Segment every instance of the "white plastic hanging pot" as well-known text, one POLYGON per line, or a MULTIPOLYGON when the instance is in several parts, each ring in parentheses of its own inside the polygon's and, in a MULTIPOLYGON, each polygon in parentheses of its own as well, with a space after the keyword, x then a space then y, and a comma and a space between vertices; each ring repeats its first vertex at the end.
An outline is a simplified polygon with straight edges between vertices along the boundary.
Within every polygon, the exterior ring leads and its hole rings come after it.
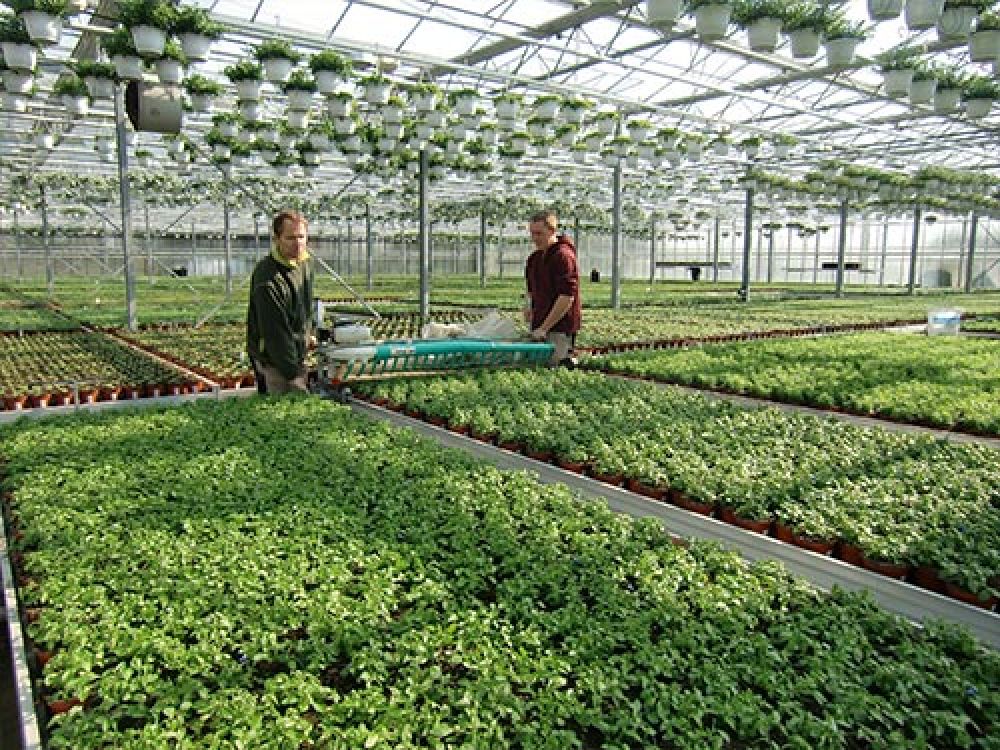
POLYGON ((439 110, 435 110, 425 114, 425 122, 432 127, 439 128, 445 125, 446 118, 444 112, 439 110))
POLYGON ((211 46, 213 41, 210 37, 195 33, 186 32, 178 35, 178 38, 185 56, 191 61, 196 62, 206 61, 209 56, 211 46))
POLYGON ((773 52, 777 47, 782 26, 782 21, 777 18, 764 17, 756 20, 747 27, 748 43, 751 49, 761 52, 773 52))
POLYGON ((970 59, 975 62, 989 62, 1000 59, 1000 30, 988 29, 973 32, 969 39, 970 59))
POLYGON ((275 83, 282 83, 288 78, 294 67, 294 63, 286 58, 268 58, 261 61, 264 77, 268 82, 275 83))
POLYGON ((228 145, 221 143, 213 144, 213 154, 217 159, 226 160, 231 157, 231 150, 228 145))
POLYGON ((241 101, 239 104, 240 115, 248 122, 258 122, 261 118, 261 112, 259 102, 255 101, 241 101))
POLYGON ((61 99, 64 107, 70 115, 79 116, 83 116, 87 114, 89 110, 89 102, 87 97, 64 94, 61 99))
POLYGON ((29 10, 21 12, 20 16, 24 23, 27 33, 34 43, 45 45, 59 43, 63 26, 63 18, 58 15, 53 15, 37 10, 29 10))
POLYGON ((403 125, 400 123, 386 123, 382 126, 387 137, 398 140, 402 137, 404 129, 403 125))
POLYGON ((732 8, 731 3, 726 3, 703 5, 695 9, 695 17, 696 35, 701 39, 707 41, 717 40, 725 37, 727 32, 732 8))
POLYGON ((821 35, 813 29, 798 29, 786 33, 789 41, 792 56, 796 59, 810 59, 817 56, 821 42, 821 35))
POLYGON ((125 80, 141 80, 143 76, 143 59, 135 55, 114 55, 111 60, 116 70, 118 77, 125 80))
POLYGON ((321 161, 321 157, 319 153, 312 151, 305 151, 302 155, 302 160, 309 166, 318 166, 321 161))
POLYGON ((155 27, 147 25, 138 25, 130 29, 133 42, 137 52, 141 55, 157 57, 162 55, 164 50, 167 38, 167 34, 165 30, 155 27))
POLYGON ((994 103, 994 100, 990 98, 974 98, 965 101, 965 112, 967 116, 972 119, 981 119, 987 117, 990 113, 994 103))
POLYGON ((32 71, 37 67, 38 53, 38 49, 33 44, 10 42, 3 42, 1 45, 5 64, 8 68, 17 70, 28 71, 32 71))
POLYGON ((309 116, 309 112, 301 110, 289 110, 287 113, 287 120, 290 127, 299 129, 303 129, 308 126, 309 116))
POLYGON ((350 117, 353 105, 353 99, 340 98, 334 97, 327 100, 327 110, 331 118, 350 117))
POLYGON ((971 6, 958 6, 944 9, 937 23, 938 38, 943 41, 961 39, 968 35, 977 16, 977 10, 971 6))
POLYGON ((775 158, 784 159, 790 155, 791 149, 791 144, 784 142, 775 142, 773 145, 773 151, 775 158))
POLYGON ((961 98, 961 88, 942 88, 938 87, 935 91, 933 99, 934 111, 938 113, 948 113, 956 110, 961 98))
POLYGON ((10 93, 15 94, 30 94, 34 85, 34 77, 32 73, 9 69, 2 71, 2 79, 4 84, 4 88, 10 93))
POLYGON ((724 157, 728 155, 730 148, 730 144, 724 140, 716 140, 711 142, 711 149, 716 156, 724 157))
POLYGON ((353 133, 355 129, 355 124, 353 120, 345 117, 341 117, 333 120, 334 131, 339 135, 349 135, 353 133))
POLYGON ((297 136, 291 133, 281 134, 279 141, 279 145, 282 150, 289 151, 293 149, 297 141, 297 136))
POLYGON ((370 83, 364 85, 364 97, 366 102, 373 105, 382 105, 387 103, 392 89, 388 83, 370 83))
POLYGON ((215 96, 208 94, 191 94, 190 97, 192 107, 194 111, 202 113, 210 112, 213 109, 215 96))
POLYGON ((262 82, 258 80, 247 79, 236 81, 237 97, 238 101, 243 102, 255 102, 260 99, 262 86, 262 82))
POLYGON ((154 66, 161 83, 168 85, 178 85, 183 81, 184 71, 183 65, 177 60, 166 58, 160 58, 155 61, 154 66))
POLYGON ((218 124, 217 127, 221 136, 228 138, 235 138, 239 132, 239 126, 237 122, 223 121, 218 124))
POLYGON ((403 113, 402 108, 394 104, 387 104, 380 108, 380 112, 382 119, 383 125, 390 124, 400 124, 402 121, 403 113))
POLYGON ((471 96, 462 96, 456 99, 454 106, 456 114, 463 116, 472 114, 477 110, 479 103, 478 97, 469 95, 471 96))
POLYGON ((855 52, 860 40, 856 38, 841 37, 843 38, 826 39, 824 44, 826 52, 827 63, 829 67, 846 67, 853 63, 855 56, 855 52))
POLYGON ((579 164, 584 164, 587 160, 588 152, 584 150, 575 150, 572 152, 572 156, 575 162, 579 164))
POLYGON ((909 99, 912 104, 928 104, 933 100, 938 83, 934 78, 929 79, 916 79, 912 81, 910 88, 909 99))
POLYGON ((893 97, 904 97, 909 95, 912 83, 914 73, 913 69, 904 69, 902 70, 889 70, 884 72, 883 84, 886 95, 893 97))
POLYGON ((2 96, 2 105, 4 110, 11 112, 22 113, 26 111, 26 98, 18 94, 8 92, 4 92, 2 96))
POLYGON ((84 81, 92 99, 108 99, 113 97, 114 93, 114 80, 99 76, 85 76, 84 81))
POLYGON ((55 144, 55 138, 52 133, 40 132, 35 135, 34 141, 37 148, 45 150, 49 150, 53 148, 55 144))
POLYGON ((317 87, 317 91, 322 95, 326 96, 336 93, 343 80, 339 73, 329 70, 320 70, 314 72, 314 77, 317 87))
POLYGON ((647 0, 647 20, 650 25, 661 28, 671 28, 677 21, 683 9, 684 0, 647 0))
POLYGON ((293 89, 286 92, 288 103, 288 108, 292 110, 301 111, 308 111, 311 107, 313 99, 313 92, 307 90, 293 89))
POLYGON ((328 135, 324 133, 311 133, 308 140, 311 146, 318 152, 325 152, 330 150, 331 146, 331 141, 328 135))
POLYGON ((412 101, 417 112, 424 112, 432 110, 436 107, 437 101, 437 97, 435 93, 431 92, 425 93, 417 93, 412 96, 412 101))
POLYGON ((868 13, 870 18, 875 21, 886 21, 898 18, 903 8, 903 0, 868 0, 868 13))
POLYGON ((564 105, 561 110, 562 117, 566 123, 576 124, 578 125, 583 123, 585 114, 585 108, 581 107, 570 107, 564 105))
POLYGON ((503 120, 516 120, 520 113, 520 103, 515 101, 505 100, 499 100, 495 102, 495 107, 498 119, 503 120))
POLYGON ((547 99, 540 102, 536 102, 534 106, 534 113, 539 118, 547 120, 551 120, 555 118, 559 111, 559 102, 551 99, 547 99))
POLYGON ((943 11, 944 0, 906 0, 904 17, 909 30, 926 30, 935 26, 943 11))

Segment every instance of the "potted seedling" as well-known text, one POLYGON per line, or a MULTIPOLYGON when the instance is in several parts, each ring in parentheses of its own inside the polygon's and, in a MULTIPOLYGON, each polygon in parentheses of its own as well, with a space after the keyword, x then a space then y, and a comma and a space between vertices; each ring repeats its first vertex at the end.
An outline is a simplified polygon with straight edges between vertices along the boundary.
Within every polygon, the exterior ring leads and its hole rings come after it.
POLYGON ((131 32, 127 28, 119 27, 109 35, 101 37, 101 44, 115 68, 117 76, 124 80, 139 80, 143 77, 144 64, 135 47, 131 32))
POLYGON ((597 131, 605 135, 614 135, 618 128, 620 117, 619 112, 609 111, 603 111, 595 113, 592 124, 596 127, 597 131))
POLYGON ((968 36, 979 14, 986 11, 994 4, 992 0, 946 0, 943 10, 937 24, 938 38, 943 41, 960 40, 968 36))
POLYGON ((726 36, 733 7, 731 0, 687 0, 688 12, 693 14, 695 18, 695 27, 696 35, 703 41, 712 41, 720 39, 726 36))
POLYGON ((583 123, 586 113, 595 106, 592 100, 576 96, 563 97, 560 106, 560 111, 563 118, 566 122, 577 126, 583 123))
POLYGON ((391 81, 387 77, 380 73, 376 72, 359 80, 358 84, 362 89, 364 93, 364 98, 366 102, 372 105, 379 106, 388 102, 392 89, 391 81))
POLYGON ((91 99, 100 98, 104 99, 111 98, 114 93, 114 81, 116 73, 115 67, 110 63, 91 60, 82 60, 73 64, 73 68, 76 73, 86 83, 91 99))
POLYGON ((253 55, 262 66, 264 79, 271 83, 278 84, 283 83, 290 75, 297 62, 301 59, 301 55, 294 49, 289 41, 282 39, 267 39, 253 49, 253 55))
POLYGON ((464 88, 449 92, 448 99, 457 114, 462 115, 469 115, 475 112, 478 108, 480 99, 478 90, 471 88, 464 88))
POLYGON ((523 101, 523 96, 519 94, 511 92, 507 92, 494 99, 494 106, 498 119, 503 120, 515 121, 520 115, 523 101))
POLYGON ((904 11, 905 22, 909 30, 914 31, 926 30, 935 26, 943 12, 944 0, 906 0, 904 11))
POLYGON ((154 66, 161 83, 168 85, 180 85, 184 78, 184 71, 187 64, 187 59, 179 42, 171 39, 164 45, 163 55, 154 61, 154 66))
POLYGON ((970 36, 969 41, 970 59, 975 62, 990 62, 1000 59, 1000 13, 994 12, 988 12, 981 15, 976 20, 975 29, 970 36))
POLYGON ((823 8, 810 2, 800 2, 790 6, 786 11, 783 22, 783 30, 788 39, 791 53, 795 59, 811 59, 817 55, 825 32, 826 24, 826 16, 823 8))
POLYGON ((878 68, 883 76, 883 84, 886 95, 893 97, 904 97, 909 95, 915 70, 917 66, 917 50, 907 46, 902 46, 887 51, 876 57, 878 68))
POLYGON ((646 6, 647 22, 651 25, 660 29, 668 29, 672 28, 682 13, 684 6, 684 0, 647 0, 646 6))
POLYGON ((288 100, 288 107, 289 111, 306 112, 311 108, 313 98, 317 88, 316 82, 309 73, 304 70, 294 70, 283 85, 284 92, 288 100))
POLYGON ((35 83, 35 76, 31 71, 2 68, 2 79, 5 91, 11 95, 29 95, 34 91, 35 83))
POLYGON ((232 112, 221 112, 212 116, 212 122, 215 130, 220 133, 223 137, 230 138, 234 138, 239 134, 241 118, 239 114, 232 112))
POLYGON ((223 133, 219 129, 213 128, 206 132, 204 137, 206 144, 212 147, 214 157, 220 159, 228 160, 231 155, 231 148, 234 143, 233 138, 223 133))
POLYGON ((867 38, 868 31, 864 24, 860 22, 855 23, 848 20, 841 14, 828 15, 825 33, 825 47, 828 66, 834 68, 847 67, 853 63, 857 46, 867 38))
POLYGON ((962 99, 965 104, 966 115, 973 119, 980 119, 988 116, 995 102, 1000 96, 1000 85, 989 76, 972 76, 966 80, 962 88, 962 99))
POLYGON ((9 0, 8 4, 13 8, 22 20, 32 42, 39 45, 54 45, 59 43, 65 17, 71 14, 71 10, 67 0, 9 0))
POLYGON ((772 141, 772 146, 775 158, 784 159, 788 157, 792 149, 798 143, 797 139, 793 136, 785 134, 778 134, 772 141))
POLYGON ((912 104, 928 104, 933 100, 938 83, 933 69, 921 60, 917 60, 914 70, 912 81, 910 87, 909 99, 912 104))
POLYGON ((53 93, 60 97, 65 108, 70 115, 81 116, 86 115, 89 109, 89 93, 86 83, 75 74, 61 75, 53 87, 53 93))
POLYGON ((787 9, 787 3, 782 0, 747 0, 734 5, 732 12, 732 21, 738 26, 745 29, 748 35, 748 44, 754 51, 772 52, 776 49, 783 24, 783 18, 787 9))
POLYGON ((208 11, 202 8, 191 6, 183 6, 177 9, 172 31, 177 37, 186 57, 192 61, 200 62, 208 59, 212 43, 221 37, 224 30, 222 25, 212 20, 208 11))
POLYGON ((328 113, 331 118, 344 118, 351 117, 354 105, 354 96, 348 92, 337 92, 328 98, 327 103, 328 113))
POLYGON ((434 110, 441 98, 441 90, 437 85, 430 82, 417 82, 408 87, 409 96, 417 112, 425 112, 434 110))
POLYGON ((200 74, 193 74, 184 81, 184 87, 190 98, 193 110, 200 112, 208 112, 212 109, 214 102, 223 92, 222 85, 200 74))
POLYGON ((259 63, 249 60, 242 60, 226 67, 223 72, 226 76, 237 88, 237 99, 241 102, 256 102, 260 99, 263 76, 263 70, 259 63))
POLYGON ((868 12, 870 18, 874 21, 886 21, 895 19, 899 17, 903 9, 904 0, 867 0, 868 12))
POLYGON ((949 113, 956 110, 962 97, 962 92, 966 77, 963 71, 957 66, 941 67, 935 69, 935 77, 937 81, 937 86, 934 93, 933 101, 934 111, 940 114, 949 113))
POLYGON ((136 51, 142 56, 157 57, 162 56, 166 42, 176 16, 176 10, 168 0, 119 0, 119 19, 123 26, 130 31, 136 51))
POLYGON ((730 147, 732 140, 724 134, 720 133, 713 137, 709 142, 709 146, 714 154, 720 157, 726 157, 729 153, 730 147))
POLYGON ((337 92, 344 84, 350 80, 353 68, 353 64, 350 58, 333 50, 323 50, 312 55, 309 60, 309 66, 313 73, 316 83, 317 91, 324 96, 328 96, 337 92))
POLYGON ((9 69, 24 71, 34 71, 37 65, 38 55, 38 48, 32 41, 25 27, 23 20, 17 16, 9 13, 0 15, 0 47, 3 53, 4 62, 9 69))

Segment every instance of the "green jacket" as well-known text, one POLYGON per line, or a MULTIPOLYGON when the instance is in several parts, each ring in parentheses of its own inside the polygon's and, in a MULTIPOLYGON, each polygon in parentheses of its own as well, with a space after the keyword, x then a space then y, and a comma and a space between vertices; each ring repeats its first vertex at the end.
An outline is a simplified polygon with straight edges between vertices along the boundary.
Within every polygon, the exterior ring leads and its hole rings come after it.
POLYGON ((271 254, 258 262, 252 274, 247 321, 247 352, 255 361, 275 368, 286 378, 293 379, 303 366, 308 349, 308 339, 314 329, 313 272, 308 256, 299 262, 287 261, 274 249, 271 254))

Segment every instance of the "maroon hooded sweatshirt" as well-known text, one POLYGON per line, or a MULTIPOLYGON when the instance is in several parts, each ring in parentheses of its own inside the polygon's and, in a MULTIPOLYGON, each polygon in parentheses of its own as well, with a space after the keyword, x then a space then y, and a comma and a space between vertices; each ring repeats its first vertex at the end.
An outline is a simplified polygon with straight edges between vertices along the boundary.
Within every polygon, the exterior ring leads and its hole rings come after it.
POLYGON ((579 331, 582 319, 582 314, 579 284, 579 275, 576 257, 576 250, 571 239, 566 235, 560 235, 555 243, 543 251, 535 250, 529 257, 526 264, 525 274, 528 292, 531 300, 532 316, 532 329, 539 327, 544 321, 557 298, 562 295, 572 295, 573 303, 568 312, 552 327, 550 331, 568 334, 575 334, 579 331))

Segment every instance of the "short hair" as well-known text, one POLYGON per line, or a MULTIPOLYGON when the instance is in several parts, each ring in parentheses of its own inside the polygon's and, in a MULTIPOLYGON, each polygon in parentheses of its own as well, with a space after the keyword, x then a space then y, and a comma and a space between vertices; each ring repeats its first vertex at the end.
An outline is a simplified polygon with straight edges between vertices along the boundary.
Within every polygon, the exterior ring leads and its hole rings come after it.
POLYGON ((302 223, 308 226, 308 221, 304 215, 297 210, 286 209, 279 212, 274 216, 272 224, 272 231, 274 236, 277 237, 281 235, 285 221, 290 221, 296 224, 302 223))
POLYGON ((530 223, 544 223, 548 228, 554 232, 558 229, 558 219, 556 213, 552 210, 547 209, 537 211, 530 216, 530 223))

